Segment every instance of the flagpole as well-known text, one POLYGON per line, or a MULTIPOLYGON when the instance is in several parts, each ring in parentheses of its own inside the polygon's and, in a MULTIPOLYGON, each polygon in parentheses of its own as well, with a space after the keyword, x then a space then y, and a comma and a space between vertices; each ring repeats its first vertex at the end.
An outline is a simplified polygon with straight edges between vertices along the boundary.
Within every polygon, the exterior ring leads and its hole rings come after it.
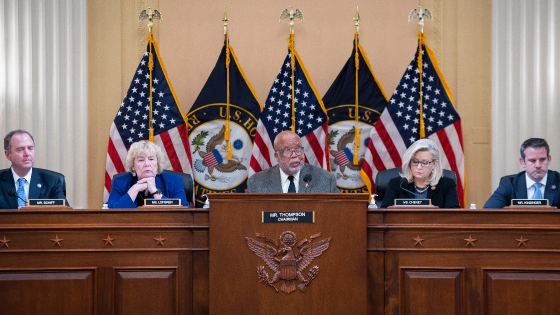
POLYGON ((420 98, 419 96, 420 112, 420 139, 425 138, 425 130, 423 114, 422 85, 423 64, 422 59, 422 44, 425 44, 425 37, 423 31, 424 22, 424 18, 434 19, 430 10, 426 9, 423 11, 420 5, 418 12, 415 8, 409 13, 408 22, 412 21, 413 19, 418 18, 419 20, 418 24, 420 28, 420 31, 418 35, 419 41, 418 63, 419 77, 419 90, 420 98))
POLYGON ((226 113, 227 111, 226 118, 226 126, 225 131, 224 138, 228 145, 227 152, 227 160, 230 161, 232 160, 232 153, 230 137, 230 95, 229 90, 230 86, 229 82, 230 78, 229 71, 230 58, 229 41, 228 24, 229 18, 228 20, 226 11, 224 11, 224 15, 222 20, 224 23, 224 31, 226 43, 226 62, 227 84, 227 94, 226 113))
POLYGON ((161 14, 157 9, 152 12, 151 7, 148 7, 149 13, 144 10, 139 14, 139 24, 143 19, 148 19, 149 35, 147 39, 149 43, 149 60, 148 65, 150 73, 150 86, 149 109, 149 141, 155 142, 153 133, 152 110, 152 72, 154 63, 153 58, 152 48, 155 41, 153 37, 152 31, 153 25, 153 19, 159 19, 163 23, 161 14))
POLYGON ((294 87, 295 80, 294 76, 295 56, 295 40, 293 28, 294 26, 294 18, 299 18, 303 23, 304 19, 302 13, 298 8, 294 14, 294 9, 290 5, 290 14, 286 8, 281 14, 279 22, 286 18, 290 19, 289 26, 290 24, 290 30, 289 47, 291 58, 291 70, 292 102, 292 124, 291 128, 292 132, 295 132, 295 85, 294 87))
POLYGON ((359 42, 358 43, 359 23, 360 19, 359 14, 358 7, 354 18, 356 30, 355 35, 355 69, 356 67, 355 74, 356 79, 355 90, 355 139, 353 161, 354 166, 359 164, 358 152, 358 148, 360 143, 359 126, 359 104, 358 99, 359 95, 358 86, 359 57, 359 52, 358 54, 359 46, 358 48, 359 42))

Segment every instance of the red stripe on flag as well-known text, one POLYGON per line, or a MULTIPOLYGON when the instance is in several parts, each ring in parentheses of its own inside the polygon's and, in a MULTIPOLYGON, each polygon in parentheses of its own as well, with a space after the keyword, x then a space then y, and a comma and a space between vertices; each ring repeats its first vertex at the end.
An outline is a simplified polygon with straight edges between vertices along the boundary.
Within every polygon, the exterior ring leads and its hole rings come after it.
POLYGON ((183 171, 179 159, 176 152, 172 141, 169 135, 168 131, 166 131, 159 134, 159 135, 165 148, 168 158, 171 164, 174 171, 184 172, 183 171))
MULTIPOLYGON (((383 161, 379 155, 376 149, 373 145, 373 140, 372 142, 370 137, 370 140, 368 144, 368 149, 369 149, 372 156, 372 161, 373 165, 378 172, 379 172, 383 171, 387 169, 383 161)), ((373 184, 374 178, 371 179, 371 180, 373 184)), ((371 173, 372 175, 370 176, 373 176, 373 172, 371 173)))
POLYGON ((253 155, 252 157, 251 155, 250 166, 254 171, 256 173, 262 171, 262 170, 258 162, 253 155))
POLYGON ((383 123, 382 119, 378 119, 375 125, 375 128, 381 140, 386 147, 387 151, 396 167, 398 167, 402 165, 401 157, 399 153, 385 127, 383 123))
POLYGON ((462 133, 462 129, 461 120, 458 121, 454 123, 454 125, 455 128, 458 135, 458 136, 460 143, 462 151, 464 152, 463 140, 462 133))
POLYGON ((259 148, 261 156, 267 161, 269 166, 272 166, 268 149, 267 145, 264 142, 261 137, 259 133, 257 133, 254 140, 254 144, 259 148))
POLYGON ((461 181, 461 177, 458 171, 457 163, 455 155, 453 149, 445 131, 445 128, 437 132, 437 134, 440 143, 450 165, 451 170, 455 173, 457 181, 457 187, 458 197, 462 208, 464 208, 463 187, 461 181))
MULTIPOLYGON (((186 152, 187 153, 188 163, 191 164, 191 169, 192 167, 192 155, 191 155, 189 142, 188 135, 188 131, 185 123, 177 127, 177 129, 179 133, 181 139, 186 152)), ((188 170, 183 170, 184 173, 188 170)))
POLYGON ((105 187, 110 194, 112 184, 112 180, 110 176, 106 170, 105 177, 105 187))
POLYGON ((316 157, 321 167, 325 167, 323 160, 324 154, 323 149, 320 144, 315 135, 314 132, 310 132, 305 136, 308 142, 313 150, 316 157))
POLYGON ((111 159, 114 165, 117 172, 118 173, 125 172, 125 168, 119 155, 117 151, 111 138, 109 138, 108 151, 109 156, 111 159))

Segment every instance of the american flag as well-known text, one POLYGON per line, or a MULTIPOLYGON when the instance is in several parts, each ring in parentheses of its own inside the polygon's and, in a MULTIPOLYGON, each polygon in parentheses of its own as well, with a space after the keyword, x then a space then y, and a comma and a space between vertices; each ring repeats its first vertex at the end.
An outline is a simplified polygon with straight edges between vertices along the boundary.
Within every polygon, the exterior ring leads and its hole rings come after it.
POLYGON ((273 143, 276 135, 285 130, 290 130, 292 125, 292 89, 294 89, 295 125, 295 131, 302 139, 305 155, 305 162, 330 171, 328 155, 328 121, 324 105, 300 59, 296 51, 292 48, 285 59, 280 71, 273 84, 268 96, 258 123, 249 170, 249 177, 256 173, 269 168, 277 164, 274 155, 273 143), (291 68, 291 58, 294 53, 294 87, 292 87, 291 68))
POLYGON ((422 80, 420 80, 420 71, 418 67, 418 49, 386 108, 370 133, 370 139, 362 167, 361 175, 372 194, 375 189, 374 180, 378 172, 388 169, 402 166, 402 157, 409 146, 420 138, 420 95, 422 95, 422 115, 425 128, 425 137, 430 139, 438 145, 442 153, 441 162, 444 169, 449 169, 456 173, 457 180, 458 197, 463 208, 465 204, 465 191, 464 155, 461 122, 460 118, 454 107, 450 90, 440 70, 433 52, 425 43, 425 37, 421 36, 422 56, 422 80), (422 88, 420 93, 420 83, 422 88))
POLYGON ((166 76, 166 72, 158 51, 157 44, 150 34, 147 50, 144 54, 136 71, 130 86, 118 111, 110 130, 106 167, 104 197, 104 201, 108 200, 113 175, 126 171, 126 158, 129 147, 135 142, 149 139, 150 97, 150 80, 151 80, 152 104, 152 119, 154 142, 162 148, 164 153, 163 169, 170 169, 192 175, 191 158, 187 129, 184 116, 180 109, 177 99, 170 82, 166 76), (150 79, 150 59, 154 60, 150 79))

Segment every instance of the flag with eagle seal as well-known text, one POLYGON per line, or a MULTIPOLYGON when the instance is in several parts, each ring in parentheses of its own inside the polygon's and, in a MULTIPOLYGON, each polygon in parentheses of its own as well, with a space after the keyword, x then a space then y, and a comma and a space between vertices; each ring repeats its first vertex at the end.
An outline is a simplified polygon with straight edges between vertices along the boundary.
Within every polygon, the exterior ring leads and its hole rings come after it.
POLYGON ((337 180, 337 185, 342 193, 354 193, 369 192, 360 175, 361 168, 368 144, 370 131, 387 105, 388 100, 380 82, 376 79, 366 54, 361 45, 357 44, 356 38, 351 56, 323 98, 324 103, 329 117, 329 138, 331 169, 337 180), (358 127, 359 132, 356 136, 356 127, 358 127), (353 162, 355 157, 357 163, 353 162))
POLYGON ((210 193, 226 193, 245 192, 249 164, 252 152, 252 145, 256 131, 257 124, 262 108, 251 85, 244 75, 232 48, 226 40, 216 65, 187 115, 187 122, 194 172, 195 208, 201 208, 205 202, 203 195, 210 193), (229 135, 226 129, 229 124, 229 135))

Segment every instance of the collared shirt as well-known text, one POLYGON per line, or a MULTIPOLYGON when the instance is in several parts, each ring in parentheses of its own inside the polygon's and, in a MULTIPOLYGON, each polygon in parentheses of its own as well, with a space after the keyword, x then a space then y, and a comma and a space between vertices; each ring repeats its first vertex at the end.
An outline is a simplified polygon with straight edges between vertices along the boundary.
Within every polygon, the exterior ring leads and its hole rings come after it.
MULTIPOLYGON (((526 172, 526 174, 527 192, 528 199, 533 199, 533 197, 535 190, 534 186, 532 185, 536 182, 529 178, 529 177, 526 172)), ((544 196, 548 173, 546 173, 542 180, 539 182, 541 183, 540 190, 544 200, 544 196)))
MULTIPOLYGON (((29 199, 29 191, 30 183, 32 172, 32 168, 31 168, 27 175, 23 177, 24 179, 25 177, 26 181, 24 185, 25 194, 26 196, 26 200, 29 199)), ((12 167, 11 169, 13 176, 14 179, 16 192, 18 191, 19 187, 19 180, 20 176, 16 174, 12 167)))
MULTIPOLYGON (((279 168, 280 171, 281 181, 283 193, 287 193, 289 188, 290 182, 288 178, 291 175, 288 175, 282 171, 283 170, 279 168)), ((294 183, 296 191, 296 194, 299 190, 299 178, 301 170, 297 172, 297 173, 293 175, 294 179, 294 183)))

